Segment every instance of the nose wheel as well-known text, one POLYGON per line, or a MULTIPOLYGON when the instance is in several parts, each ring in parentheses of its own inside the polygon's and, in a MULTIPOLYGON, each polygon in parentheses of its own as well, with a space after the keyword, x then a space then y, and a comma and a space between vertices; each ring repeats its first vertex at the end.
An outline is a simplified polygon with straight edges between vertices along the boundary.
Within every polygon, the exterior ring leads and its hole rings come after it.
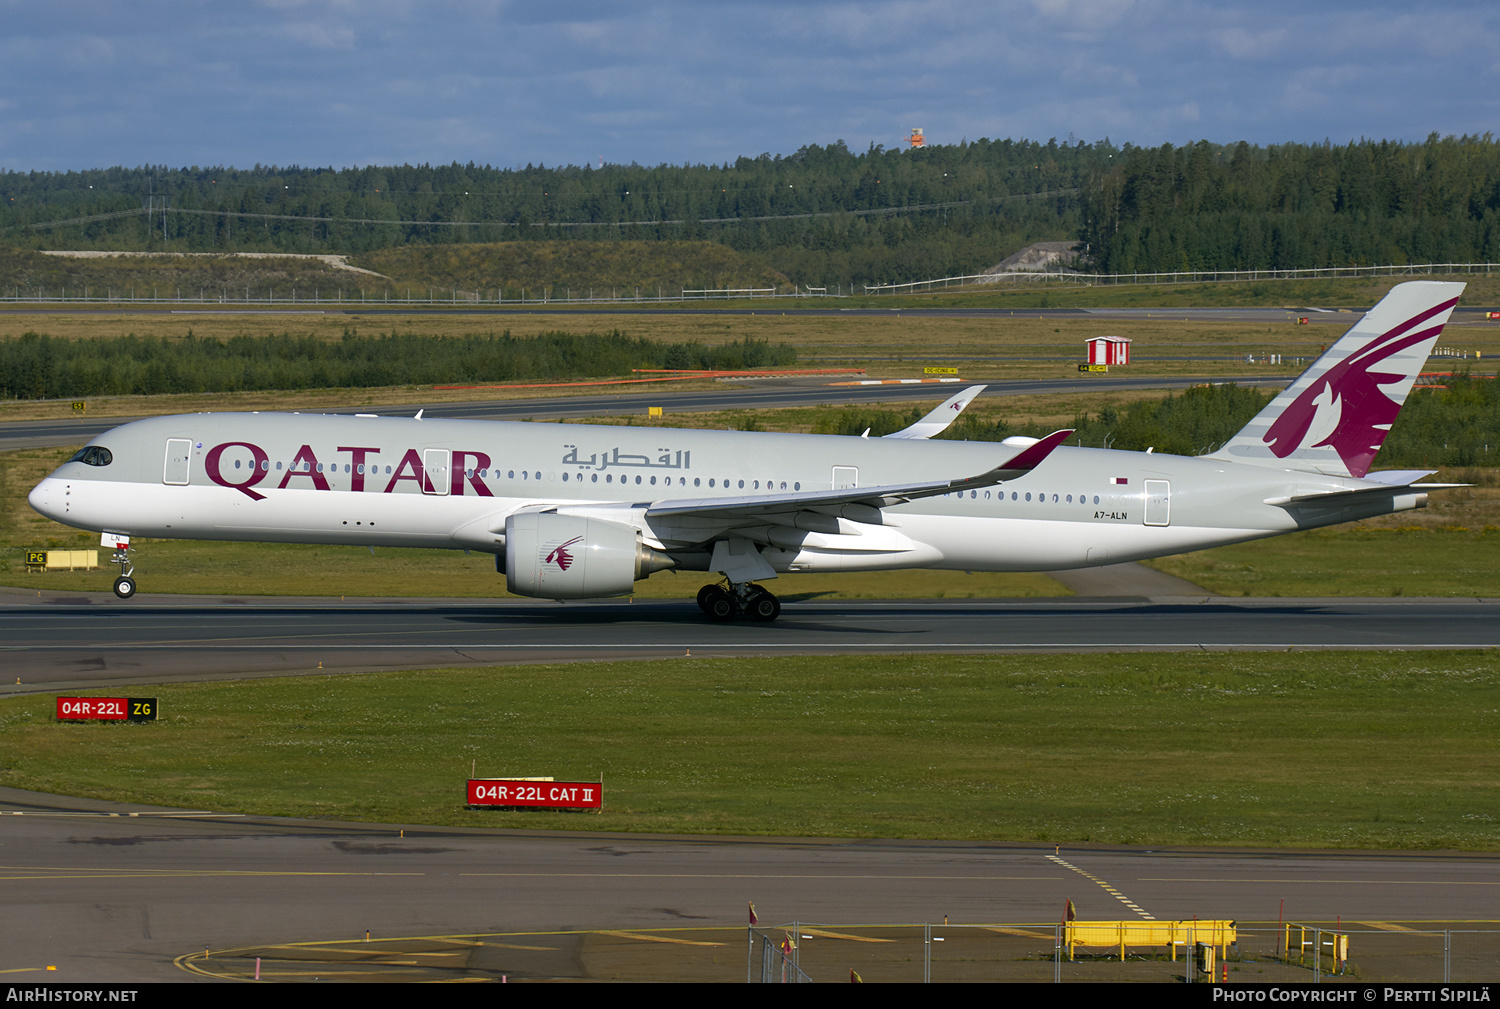
POLYGON ((111 562, 120 566, 120 574, 113 583, 113 590, 115 595, 122 600, 133 597, 137 589, 136 583, 133 577, 133 565, 130 560, 127 549, 117 548, 111 558, 111 562))
POLYGON ((781 613, 781 604, 775 595, 753 583, 730 583, 705 585, 697 594, 697 602, 700 608, 711 621, 724 622, 742 615, 758 622, 773 622, 781 613))

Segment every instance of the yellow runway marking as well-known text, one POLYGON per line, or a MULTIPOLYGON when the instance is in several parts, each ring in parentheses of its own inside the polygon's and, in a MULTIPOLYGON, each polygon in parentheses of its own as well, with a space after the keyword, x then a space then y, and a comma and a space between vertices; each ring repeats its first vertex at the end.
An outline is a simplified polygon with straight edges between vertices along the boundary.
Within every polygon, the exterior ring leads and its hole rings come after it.
POLYGON ((1276 884, 1298 885, 1315 884, 1409 885, 1500 886, 1500 880, 1456 880, 1405 880, 1329 878, 1289 878, 1283 879, 1269 878, 1191 877, 1136 877, 1141 881, 1276 884))
MULTIPOLYGON (((276 945, 261 947, 266 952, 295 949, 305 951, 346 954, 357 951, 362 947, 366 947, 366 952, 373 956, 381 955, 378 949, 370 948, 376 946, 381 940, 369 940, 354 939, 348 940, 343 944, 333 944, 322 946, 304 946, 276 945)), ((451 957, 461 955, 479 945, 475 944, 463 948, 450 950, 410 952, 402 950, 402 956, 451 957)), ((366 962, 387 962, 372 959, 366 962)))
POLYGON ((611 930, 603 930, 595 934, 607 935, 644 941, 699 946, 708 946, 712 947, 723 946, 723 943, 682 939, 630 932, 611 930))
POLYGON ((802 929, 800 935, 826 938, 841 939, 863 942, 883 943, 894 942, 895 940, 849 934, 831 932, 818 929, 802 929))
POLYGON ((348 872, 326 871, 249 871, 227 870, 93 870, 14 867, 0 867, 11 871, 12 875, 0 875, 0 881, 13 880, 64 880, 69 879, 92 880, 146 878, 252 878, 349 877, 419 877, 427 874, 418 872, 348 872))
POLYGON ((1046 933, 1018 928, 993 927, 987 930, 998 934, 1022 937, 1042 939, 1051 939, 1055 938, 1055 933, 1046 933))
POLYGON ((609 878, 632 879, 714 879, 790 880, 876 880, 1011 881, 1059 880, 1065 877, 1053 875, 887 875, 873 876, 865 874, 792 874, 770 873, 620 873, 586 872, 533 873, 495 872, 491 873, 459 873, 460 877, 527 878, 571 878, 590 879, 609 878))

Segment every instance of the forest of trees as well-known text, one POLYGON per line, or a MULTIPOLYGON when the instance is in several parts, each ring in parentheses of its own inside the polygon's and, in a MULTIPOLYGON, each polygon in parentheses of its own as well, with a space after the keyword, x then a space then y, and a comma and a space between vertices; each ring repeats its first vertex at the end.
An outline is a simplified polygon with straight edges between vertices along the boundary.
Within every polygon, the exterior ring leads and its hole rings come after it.
POLYGON ((1421 144, 1363 141, 1342 145, 1216 146, 1203 141, 1189 147, 1125 148, 1116 165, 1094 181, 1085 198, 1085 223, 1081 233, 1097 271, 1115 273, 1202 270, 1285 269, 1355 265, 1500 261, 1500 145, 1488 134, 1482 137, 1431 137, 1421 144))
POLYGON ((255 166, 250 169, 151 166, 62 173, 0 172, 0 242, 39 248, 360 253, 399 245, 535 240, 706 240, 726 244, 805 286, 912 280, 982 270, 1031 241, 1066 239, 1080 230, 1080 193, 1113 157, 1113 146, 982 140, 904 152, 873 147, 857 155, 841 143, 804 147, 790 156, 745 157, 724 165, 493 168, 475 165, 369 167, 348 169, 255 166), (35 224, 71 220, 77 223, 34 229, 35 224))
POLYGON ((712 165, 499 168, 467 164, 347 168, 150 166, 70 172, 0 172, 0 243, 29 248, 366 253, 403 245, 515 241, 705 240, 725 244, 803 287, 898 282, 980 272, 1032 241, 1078 239, 1086 243, 1090 269, 1112 273, 1500 260, 1500 145, 1492 136, 1437 137, 1418 143, 1362 140, 1345 144, 1224 145, 1201 141, 1184 147, 985 140, 917 149, 850 151, 842 142, 712 165))

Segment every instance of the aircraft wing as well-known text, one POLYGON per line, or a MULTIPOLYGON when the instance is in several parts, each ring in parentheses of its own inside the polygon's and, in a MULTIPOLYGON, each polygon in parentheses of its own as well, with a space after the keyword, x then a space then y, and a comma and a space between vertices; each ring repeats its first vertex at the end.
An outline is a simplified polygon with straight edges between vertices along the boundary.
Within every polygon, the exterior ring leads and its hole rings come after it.
POLYGON ((983 385, 970 387, 951 397, 913 424, 899 431, 883 436, 888 439, 918 440, 931 438, 945 430, 956 420, 969 403, 987 387, 983 385))
POLYGON ((682 516, 741 518, 850 504, 859 504, 879 508, 921 498, 992 486, 1025 474, 1038 465, 1074 431, 1060 430, 1024 448, 998 467, 972 477, 950 480, 761 495, 672 500, 653 503, 646 510, 646 518, 682 516))

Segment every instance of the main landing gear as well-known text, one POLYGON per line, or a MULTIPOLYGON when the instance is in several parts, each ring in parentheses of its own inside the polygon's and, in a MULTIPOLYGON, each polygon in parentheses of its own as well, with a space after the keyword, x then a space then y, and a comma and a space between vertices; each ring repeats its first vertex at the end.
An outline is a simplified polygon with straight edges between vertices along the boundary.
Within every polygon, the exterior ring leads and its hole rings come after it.
POLYGON ((713 621, 727 621, 742 615, 761 622, 773 621, 779 616, 781 606, 776 596, 757 584, 746 582, 705 585, 697 594, 697 602, 701 610, 713 621))

